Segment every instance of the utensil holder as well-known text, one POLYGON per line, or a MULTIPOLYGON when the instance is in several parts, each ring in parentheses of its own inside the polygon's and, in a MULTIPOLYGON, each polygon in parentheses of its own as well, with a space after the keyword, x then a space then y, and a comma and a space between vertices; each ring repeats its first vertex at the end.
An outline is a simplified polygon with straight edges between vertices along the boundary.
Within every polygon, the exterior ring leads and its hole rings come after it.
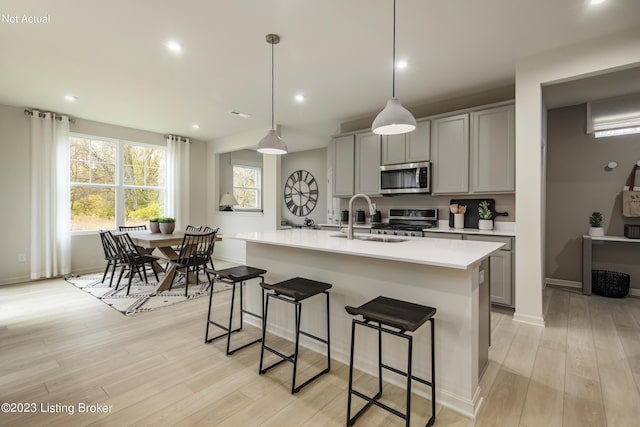
POLYGON ((454 214, 454 228, 457 229, 463 229, 464 227, 464 214, 454 214))

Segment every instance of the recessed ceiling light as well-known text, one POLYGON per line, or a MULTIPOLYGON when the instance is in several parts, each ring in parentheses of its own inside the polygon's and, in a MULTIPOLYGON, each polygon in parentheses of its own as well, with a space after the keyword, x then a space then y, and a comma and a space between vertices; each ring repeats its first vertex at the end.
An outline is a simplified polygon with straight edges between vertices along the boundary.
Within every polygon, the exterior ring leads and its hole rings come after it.
POLYGON ((193 124, 192 127, 194 129, 200 129, 200 125, 196 123, 197 124, 193 124))
POLYGON ((606 1, 604 0, 587 0, 587 3, 590 5, 595 5, 600 4, 606 1))
POLYGON ((243 118, 247 118, 252 117, 249 114, 237 111, 234 110, 234 111, 229 112, 232 114, 243 118))
POLYGON ((76 96, 70 95, 66 95, 65 94, 64 99, 70 102, 76 101, 78 98, 76 96))
POLYGON ((306 98, 305 97, 303 94, 299 94, 295 95, 295 100, 300 103, 305 101, 306 98))
POLYGON ((181 44, 175 41, 168 41, 165 45, 169 50, 175 53, 177 53, 181 52, 183 48, 181 44))
POLYGON ((399 60, 396 65, 397 69, 403 69, 407 68, 408 64, 409 63, 405 60, 399 60))

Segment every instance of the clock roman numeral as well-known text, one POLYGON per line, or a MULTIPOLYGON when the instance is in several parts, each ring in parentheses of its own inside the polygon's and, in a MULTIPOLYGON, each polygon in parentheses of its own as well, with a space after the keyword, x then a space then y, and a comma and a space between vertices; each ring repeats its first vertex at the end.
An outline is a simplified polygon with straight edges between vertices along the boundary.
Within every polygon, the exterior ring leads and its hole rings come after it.
POLYGON ((286 202, 287 208, 291 210, 292 206, 294 206, 294 204, 293 199, 292 201, 291 199, 286 202))

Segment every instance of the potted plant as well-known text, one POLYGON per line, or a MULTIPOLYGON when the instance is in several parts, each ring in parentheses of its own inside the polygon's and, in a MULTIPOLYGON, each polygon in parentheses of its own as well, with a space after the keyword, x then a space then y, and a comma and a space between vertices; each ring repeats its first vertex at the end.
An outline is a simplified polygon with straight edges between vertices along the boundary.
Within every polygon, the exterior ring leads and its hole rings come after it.
POLYGON ((479 217, 479 226, 478 224, 480 230, 493 230, 493 225, 492 212, 487 201, 483 200, 479 205, 478 209, 479 217))
POLYGON ((160 233, 159 220, 159 218, 155 217, 150 219, 149 220, 149 226, 151 233, 160 233))
POLYGON ((175 219, 170 217, 160 217, 162 218, 158 218, 159 226, 161 233, 166 234, 172 234, 175 228, 175 219))
POLYGON ((599 237, 604 235, 604 230, 602 226, 603 217, 600 212, 593 212, 589 219, 590 224, 589 235, 599 237))

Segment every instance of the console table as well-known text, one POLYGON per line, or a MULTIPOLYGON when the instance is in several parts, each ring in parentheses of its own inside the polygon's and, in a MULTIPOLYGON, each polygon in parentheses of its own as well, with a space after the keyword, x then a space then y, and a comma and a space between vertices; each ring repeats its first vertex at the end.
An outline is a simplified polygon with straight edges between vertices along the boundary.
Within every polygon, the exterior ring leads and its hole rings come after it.
POLYGON ((582 269, 582 290, 584 295, 592 295, 592 277, 591 273, 592 269, 592 246, 594 241, 609 242, 640 243, 640 239, 632 239, 621 236, 597 236, 583 235, 583 246, 582 269))

